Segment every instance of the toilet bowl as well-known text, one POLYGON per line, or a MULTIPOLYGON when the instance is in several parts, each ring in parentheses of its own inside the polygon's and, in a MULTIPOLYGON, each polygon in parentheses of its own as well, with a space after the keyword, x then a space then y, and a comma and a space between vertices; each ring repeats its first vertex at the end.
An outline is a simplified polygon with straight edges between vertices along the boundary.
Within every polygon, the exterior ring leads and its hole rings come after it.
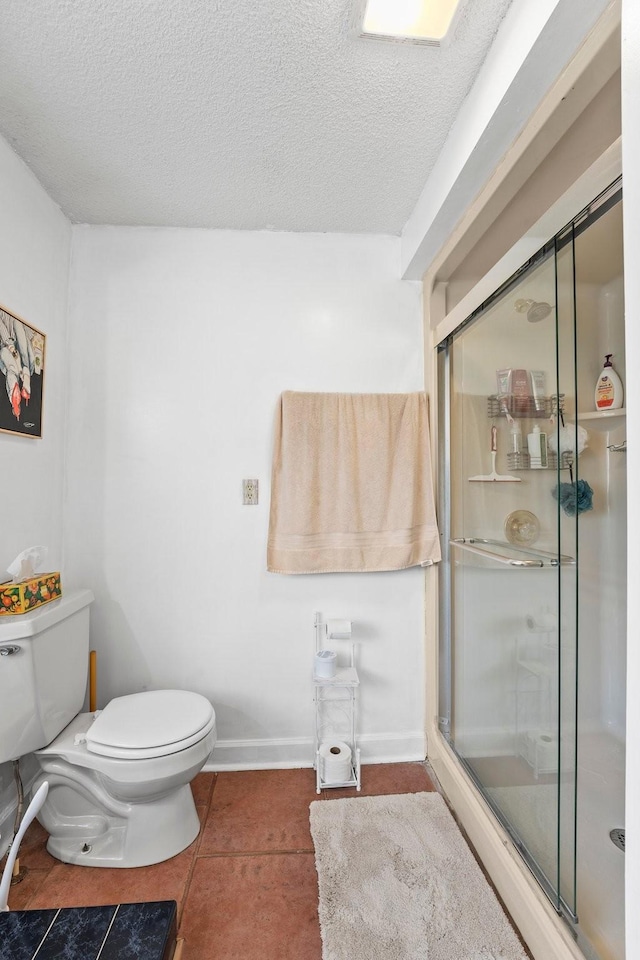
POLYGON ((38 818, 50 835, 47 848, 53 856, 65 862, 90 866, 137 867, 160 862, 178 854, 198 836, 199 822, 189 783, 208 759, 216 739, 215 713, 209 701, 198 694, 177 690, 160 690, 114 698, 101 712, 78 714, 52 742, 36 752, 41 771, 34 785, 34 790, 46 779, 49 783, 48 798, 38 818))
POLYGON ((194 840, 200 827, 189 783, 205 764, 216 740, 215 711, 206 697, 182 690, 156 690, 115 698, 103 710, 93 714, 81 713, 87 685, 90 624, 89 609, 94 597, 90 590, 74 590, 51 602, 20 615, 0 619, 0 764, 34 752, 41 768, 33 787, 34 791, 47 779, 50 791, 38 817, 50 835, 48 850, 54 857, 69 863, 109 867, 133 867, 151 865, 176 855, 194 840))

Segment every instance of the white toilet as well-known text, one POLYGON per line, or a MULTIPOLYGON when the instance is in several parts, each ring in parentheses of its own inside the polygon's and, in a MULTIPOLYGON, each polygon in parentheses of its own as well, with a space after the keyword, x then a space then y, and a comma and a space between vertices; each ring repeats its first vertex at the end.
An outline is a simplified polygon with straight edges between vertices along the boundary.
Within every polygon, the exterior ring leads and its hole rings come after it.
POLYGON ((0 618, 0 764, 35 751, 42 770, 33 787, 34 791, 45 779, 50 783, 48 796, 39 818, 50 836, 46 849, 63 862, 92 866, 131 867, 150 865, 177 855, 198 836, 199 822, 189 784, 208 759, 216 739, 215 713, 207 698, 182 690, 149 691, 116 698, 96 714, 80 713, 85 697, 88 667, 90 591, 74 591, 23 616, 0 618))

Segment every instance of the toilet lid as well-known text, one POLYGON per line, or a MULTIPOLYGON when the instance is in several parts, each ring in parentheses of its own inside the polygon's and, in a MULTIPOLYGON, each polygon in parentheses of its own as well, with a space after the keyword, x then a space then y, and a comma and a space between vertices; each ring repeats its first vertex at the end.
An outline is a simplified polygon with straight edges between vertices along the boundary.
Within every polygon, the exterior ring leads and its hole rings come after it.
POLYGON ((215 716, 211 703, 204 697, 195 693, 178 690, 151 691, 115 698, 99 714, 91 725, 86 735, 87 748, 92 752, 110 756, 134 755, 138 757, 152 753, 156 755, 174 752, 176 745, 180 749, 195 742, 212 728, 215 716))

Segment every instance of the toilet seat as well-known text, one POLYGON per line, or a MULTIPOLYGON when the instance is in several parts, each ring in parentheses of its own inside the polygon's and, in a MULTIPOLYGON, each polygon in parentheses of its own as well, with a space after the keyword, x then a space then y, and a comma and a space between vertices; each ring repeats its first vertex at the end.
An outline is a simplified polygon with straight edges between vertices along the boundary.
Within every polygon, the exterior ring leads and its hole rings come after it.
POLYGON ((152 759, 183 750, 206 737, 215 725, 215 714, 211 703, 202 695, 182 690, 162 690, 142 692, 113 699, 96 717, 86 733, 86 749, 92 753, 106 757, 135 760, 152 759))

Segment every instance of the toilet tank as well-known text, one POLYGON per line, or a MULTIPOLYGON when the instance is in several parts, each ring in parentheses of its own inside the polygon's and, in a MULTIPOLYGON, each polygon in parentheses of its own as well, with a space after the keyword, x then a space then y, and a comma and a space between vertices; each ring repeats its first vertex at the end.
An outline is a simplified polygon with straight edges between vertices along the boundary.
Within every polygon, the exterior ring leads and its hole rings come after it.
POLYGON ((87 684, 89 643, 89 607, 94 597, 90 590, 77 590, 64 595, 59 599, 25 614, 0 618, 0 763, 15 759, 50 743, 83 707, 87 684))

